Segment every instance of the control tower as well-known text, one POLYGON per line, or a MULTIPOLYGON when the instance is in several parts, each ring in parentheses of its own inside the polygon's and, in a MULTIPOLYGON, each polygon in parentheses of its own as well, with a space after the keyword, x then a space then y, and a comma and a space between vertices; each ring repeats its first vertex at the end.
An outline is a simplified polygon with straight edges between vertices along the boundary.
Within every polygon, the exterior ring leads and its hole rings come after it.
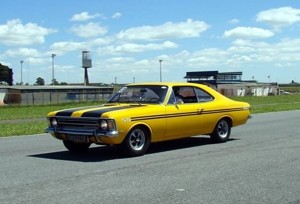
POLYGON ((91 68, 92 66, 92 61, 90 56, 90 52, 88 51, 82 51, 82 68, 84 68, 84 86, 88 86, 89 84, 88 72, 88 68, 91 68))

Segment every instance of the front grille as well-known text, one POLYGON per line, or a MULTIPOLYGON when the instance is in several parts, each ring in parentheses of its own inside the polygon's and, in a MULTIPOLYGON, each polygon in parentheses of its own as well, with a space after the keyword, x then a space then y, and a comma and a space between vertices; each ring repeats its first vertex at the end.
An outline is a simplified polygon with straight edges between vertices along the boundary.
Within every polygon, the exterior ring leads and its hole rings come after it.
POLYGON ((85 118, 66 118, 58 117, 56 118, 58 125, 58 127, 62 128, 71 129, 92 130, 97 129, 98 127, 98 121, 97 119, 85 118))

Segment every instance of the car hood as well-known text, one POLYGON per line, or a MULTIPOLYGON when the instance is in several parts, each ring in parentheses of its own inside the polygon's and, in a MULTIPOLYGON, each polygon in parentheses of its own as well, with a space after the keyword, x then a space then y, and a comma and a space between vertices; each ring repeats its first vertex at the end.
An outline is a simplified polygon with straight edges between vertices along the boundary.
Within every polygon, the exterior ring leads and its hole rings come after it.
POLYGON ((102 116, 102 115, 106 113, 110 113, 118 111, 123 111, 127 109, 135 109, 147 106, 148 105, 130 104, 105 104, 105 105, 90 107, 85 107, 68 109, 52 112, 48 114, 48 117, 60 116, 67 117, 94 117, 98 118, 102 116))

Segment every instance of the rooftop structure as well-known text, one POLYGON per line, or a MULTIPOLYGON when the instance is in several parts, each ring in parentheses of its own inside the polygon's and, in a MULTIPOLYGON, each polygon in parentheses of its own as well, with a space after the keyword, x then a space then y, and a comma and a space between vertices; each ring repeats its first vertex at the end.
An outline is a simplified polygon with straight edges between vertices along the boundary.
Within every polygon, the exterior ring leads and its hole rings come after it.
POLYGON ((196 72, 187 72, 185 77, 183 77, 187 79, 187 82, 192 82, 196 83, 209 84, 217 86, 219 84, 227 83, 225 84, 232 83, 241 83, 242 81, 242 72, 228 72, 208 71, 198 71, 196 72))

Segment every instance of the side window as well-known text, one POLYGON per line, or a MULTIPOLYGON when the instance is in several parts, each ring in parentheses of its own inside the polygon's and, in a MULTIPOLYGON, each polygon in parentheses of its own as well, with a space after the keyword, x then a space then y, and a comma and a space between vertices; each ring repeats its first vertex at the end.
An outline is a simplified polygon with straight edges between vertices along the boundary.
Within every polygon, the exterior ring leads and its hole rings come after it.
POLYGON ((173 93, 170 99, 173 98, 175 98, 172 100, 175 100, 175 103, 183 104, 188 103, 197 103, 197 98, 195 93, 193 87, 187 86, 177 86, 173 87, 173 93))
POLYGON ((203 90, 198 88, 194 88, 197 96, 197 99, 199 103, 204 102, 206 102, 214 100, 214 98, 209 94, 203 90))

